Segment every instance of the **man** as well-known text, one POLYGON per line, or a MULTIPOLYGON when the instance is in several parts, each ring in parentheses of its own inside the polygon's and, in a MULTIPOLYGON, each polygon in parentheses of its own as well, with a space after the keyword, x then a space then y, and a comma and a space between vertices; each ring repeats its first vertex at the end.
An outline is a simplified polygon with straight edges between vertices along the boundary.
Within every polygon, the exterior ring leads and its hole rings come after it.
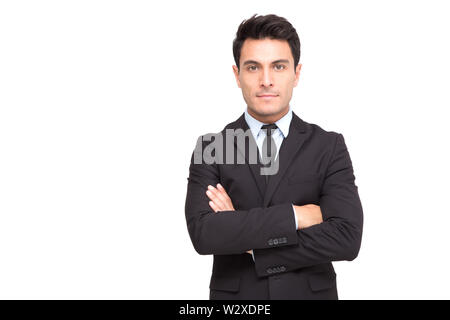
POLYGON ((227 125, 219 134, 201 136, 193 153, 189 173, 185 211, 188 230, 194 247, 199 254, 214 254, 214 259, 210 287, 210 299, 338 299, 335 272, 331 261, 354 260, 359 252, 362 237, 363 215, 350 157, 342 134, 324 130, 299 118, 291 109, 289 103, 300 76, 300 42, 296 31, 286 19, 274 15, 258 16, 254 15, 239 26, 233 45, 235 64, 233 70, 248 109, 235 121, 227 125))

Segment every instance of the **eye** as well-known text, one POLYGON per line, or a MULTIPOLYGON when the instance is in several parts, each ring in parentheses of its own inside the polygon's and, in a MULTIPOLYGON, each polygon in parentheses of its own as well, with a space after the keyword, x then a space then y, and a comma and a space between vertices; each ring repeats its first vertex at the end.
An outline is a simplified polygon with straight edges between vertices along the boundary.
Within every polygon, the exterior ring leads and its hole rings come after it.
POLYGON ((254 65, 252 65, 248 67, 247 70, 251 71, 255 71, 257 67, 254 65))
POLYGON ((275 69, 278 70, 284 70, 286 67, 285 66, 281 64, 277 64, 276 66, 275 64, 275 69))

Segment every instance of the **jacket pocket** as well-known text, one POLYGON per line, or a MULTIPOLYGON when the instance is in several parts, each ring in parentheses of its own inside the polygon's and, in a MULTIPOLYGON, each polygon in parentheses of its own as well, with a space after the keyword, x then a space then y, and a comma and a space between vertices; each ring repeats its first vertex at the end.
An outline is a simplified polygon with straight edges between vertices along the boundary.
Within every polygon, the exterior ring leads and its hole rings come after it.
POLYGON ((309 275, 309 283, 312 291, 319 291, 328 289, 332 288, 337 285, 336 284, 336 275, 333 271, 332 273, 328 272, 322 272, 318 273, 314 273, 309 275))
POLYGON ((240 283, 240 278, 236 277, 222 277, 212 276, 211 279, 209 288, 215 290, 219 290, 233 292, 237 292, 239 291, 240 283))

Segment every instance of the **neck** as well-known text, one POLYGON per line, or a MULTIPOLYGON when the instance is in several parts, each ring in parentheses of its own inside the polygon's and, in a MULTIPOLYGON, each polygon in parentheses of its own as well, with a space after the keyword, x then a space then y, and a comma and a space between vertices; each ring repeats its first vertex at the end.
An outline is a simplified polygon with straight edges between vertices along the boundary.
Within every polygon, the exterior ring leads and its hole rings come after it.
POLYGON ((248 107, 247 106, 247 111, 251 116, 257 120, 266 124, 273 123, 274 123, 280 119, 284 116, 289 112, 289 104, 287 107, 278 113, 276 114, 267 115, 263 115, 255 113, 248 107))

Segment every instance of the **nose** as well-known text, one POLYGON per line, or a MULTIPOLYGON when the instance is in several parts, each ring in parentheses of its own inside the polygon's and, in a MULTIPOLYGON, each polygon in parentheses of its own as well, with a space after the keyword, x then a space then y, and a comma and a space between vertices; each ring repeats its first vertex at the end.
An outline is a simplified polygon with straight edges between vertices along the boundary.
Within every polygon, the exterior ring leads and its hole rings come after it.
POLYGON ((270 71, 271 70, 264 69, 261 74, 260 85, 262 87, 272 87, 273 85, 272 75, 270 71))

